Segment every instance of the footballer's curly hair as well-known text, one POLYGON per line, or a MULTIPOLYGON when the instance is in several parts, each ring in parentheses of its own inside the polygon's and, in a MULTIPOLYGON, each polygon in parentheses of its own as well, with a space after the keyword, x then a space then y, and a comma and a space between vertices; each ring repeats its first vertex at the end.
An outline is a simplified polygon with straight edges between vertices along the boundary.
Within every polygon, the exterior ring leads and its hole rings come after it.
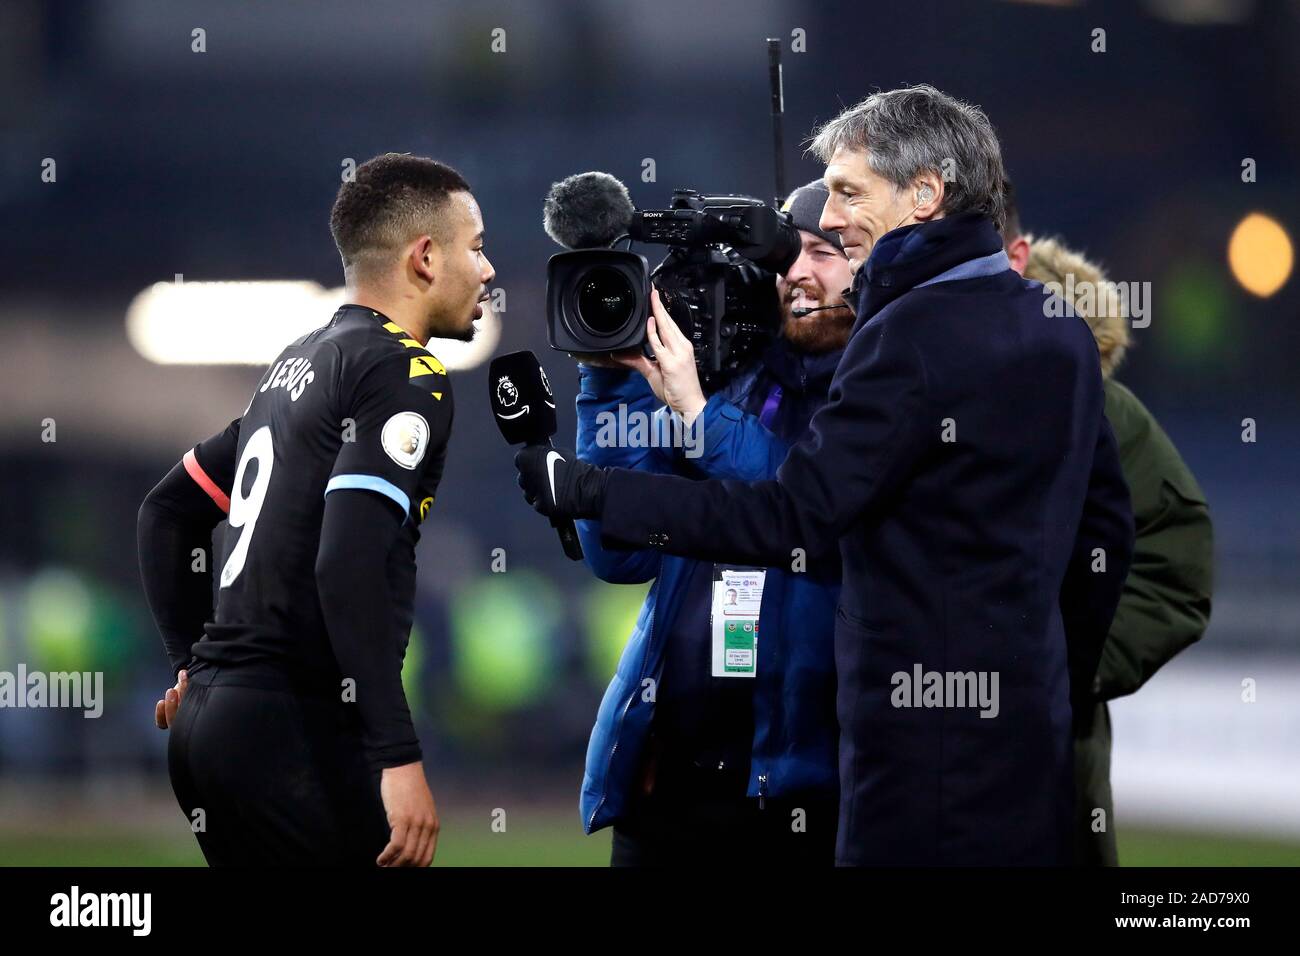
POLYGON ((452 238, 446 214, 449 197, 454 192, 470 190, 469 184, 459 172, 444 164, 428 158, 388 152, 368 160, 356 168, 354 180, 342 183, 331 211, 330 229, 346 271, 368 272, 383 265, 411 239, 426 233, 441 244, 452 238))

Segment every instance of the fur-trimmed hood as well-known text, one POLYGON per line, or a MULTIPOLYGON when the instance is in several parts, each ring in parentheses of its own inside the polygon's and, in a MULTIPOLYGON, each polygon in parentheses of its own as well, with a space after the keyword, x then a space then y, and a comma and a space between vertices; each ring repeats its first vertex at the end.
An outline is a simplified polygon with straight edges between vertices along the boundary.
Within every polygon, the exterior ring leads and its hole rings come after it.
POLYGON ((1048 284, 1056 283, 1064 295, 1073 289, 1074 294, 1071 304, 1092 330, 1098 346, 1103 377, 1108 379, 1119 366, 1130 343, 1127 311, 1123 299, 1098 265, 1054 238, 1039 238, 1025 235, 1031 250, 1025 270, 1025 278, 1048 284), (1091 290, 1087 297, 1080 294, 1084 288, 1091 290))

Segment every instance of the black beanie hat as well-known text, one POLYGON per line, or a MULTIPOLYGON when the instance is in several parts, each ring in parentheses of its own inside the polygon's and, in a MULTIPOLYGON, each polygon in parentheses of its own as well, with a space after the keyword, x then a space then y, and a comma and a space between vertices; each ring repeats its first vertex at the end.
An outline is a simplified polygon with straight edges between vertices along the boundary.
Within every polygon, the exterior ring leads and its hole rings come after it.
POLYGON ((834 245, 837 249, 841 248, 841 242, 837 234, 824 231, 818 225, 823 208, 828 198, 828 191, 821 180, 814 180, 792 192, 783 205, 782 210, 791 214, 793 223, 798 229, 812 233, 834 245))

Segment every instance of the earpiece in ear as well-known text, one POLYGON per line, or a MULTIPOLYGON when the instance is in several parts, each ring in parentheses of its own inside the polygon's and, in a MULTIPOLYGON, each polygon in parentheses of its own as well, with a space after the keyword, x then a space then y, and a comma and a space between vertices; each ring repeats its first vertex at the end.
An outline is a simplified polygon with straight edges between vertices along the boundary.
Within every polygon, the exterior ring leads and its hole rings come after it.
POLYGON ((917 193, 917 205, 922 205, 932 200, 933 194, 931 187, 927 185, 920 188, 917 193))

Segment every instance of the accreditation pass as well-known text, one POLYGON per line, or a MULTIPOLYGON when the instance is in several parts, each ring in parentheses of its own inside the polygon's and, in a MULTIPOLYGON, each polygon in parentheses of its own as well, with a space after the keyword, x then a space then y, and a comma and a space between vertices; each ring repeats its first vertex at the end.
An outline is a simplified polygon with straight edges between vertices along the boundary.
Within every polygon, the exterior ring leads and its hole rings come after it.
POLYGON ((766 571, 758 568, 734 568, 715 564, 713 572, 713 589, 711 609, 711 634, 712 638, 711 677, 754 678, 756 671, 760 607, 766 571))

